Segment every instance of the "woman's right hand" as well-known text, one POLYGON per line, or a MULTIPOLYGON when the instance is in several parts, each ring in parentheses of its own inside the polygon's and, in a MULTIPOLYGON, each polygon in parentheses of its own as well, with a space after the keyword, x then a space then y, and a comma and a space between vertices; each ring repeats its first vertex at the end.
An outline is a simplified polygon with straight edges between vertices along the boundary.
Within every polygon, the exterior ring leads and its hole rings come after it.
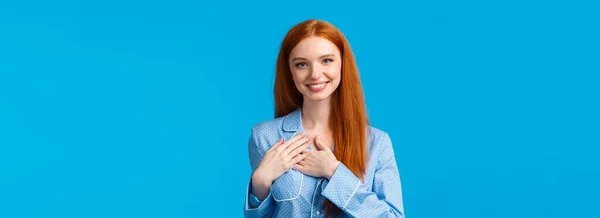
POLYGON ((268 150, 264 155, 261 161, 252 176, 252 193, 261 200, 265 199, 269 192, 270 187, 274 180, 276 179, 288 170, 298 162, 304 159, 308 155, 307 150, 310 141, 308 136, 303 133, 297 135, 285 142, 281 139, 268 150))

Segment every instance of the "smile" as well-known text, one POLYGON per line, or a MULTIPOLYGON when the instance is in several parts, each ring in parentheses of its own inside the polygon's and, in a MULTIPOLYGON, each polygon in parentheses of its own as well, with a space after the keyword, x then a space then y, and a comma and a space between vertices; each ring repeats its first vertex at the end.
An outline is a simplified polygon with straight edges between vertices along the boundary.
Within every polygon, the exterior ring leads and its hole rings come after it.
POLYGON ((310 91, 314 92, 318 92, 324 89, 329 82, 328 80, 327 82, 325 82, 314 84, 306 85, 309 89, 310 91))

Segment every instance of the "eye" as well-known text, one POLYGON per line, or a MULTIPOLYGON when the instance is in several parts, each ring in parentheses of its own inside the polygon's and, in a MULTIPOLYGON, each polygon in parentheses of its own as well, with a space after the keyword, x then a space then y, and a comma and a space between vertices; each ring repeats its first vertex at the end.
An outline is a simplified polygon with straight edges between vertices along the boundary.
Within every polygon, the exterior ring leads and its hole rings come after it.
POLYGON ((295 66, 299 68, 305 67, 308 65, 304 62, 299 62, 301 63, 296 63, 295 66))
POLYGON ((323 63, 328 64, 334 61, 331 59, 325 59, 324 58, 323 63))

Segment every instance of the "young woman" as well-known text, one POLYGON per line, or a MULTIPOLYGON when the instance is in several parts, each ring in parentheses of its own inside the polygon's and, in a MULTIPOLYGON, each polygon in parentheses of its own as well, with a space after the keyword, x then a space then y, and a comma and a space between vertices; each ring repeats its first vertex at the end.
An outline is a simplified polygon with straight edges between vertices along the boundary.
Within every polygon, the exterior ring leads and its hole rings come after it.
POLYGON ((339 30, 325 21, 307 20, 291 28, 282 42, 276 66, 276 77, 274 90, 275 108, 275 119, 259 123, 253 127, 248 146, 252 175, 245 204, 245 217, 404 217, 400 179, 390 138, 386 132, 369 126, 358 70, 348 42, 339 30))

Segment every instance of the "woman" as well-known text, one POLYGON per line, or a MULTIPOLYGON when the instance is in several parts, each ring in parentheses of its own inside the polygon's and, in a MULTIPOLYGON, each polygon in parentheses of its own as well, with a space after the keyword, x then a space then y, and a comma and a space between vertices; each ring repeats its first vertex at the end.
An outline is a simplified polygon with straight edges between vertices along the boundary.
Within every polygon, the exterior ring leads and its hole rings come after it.
POLYGON ((245 206, 246 217, 393 217, 404 217, 400 180, 391 142, 387 133, 373 127, 369 126, 358 72, 352 52, 346 39, 338 29, 325 21, 307 20, 293 27, 287 34, 282 43, 277 61, 275 87, 275 119, 257 124, 253 127, 248 145, 252 175, 248 190, 245 206))

